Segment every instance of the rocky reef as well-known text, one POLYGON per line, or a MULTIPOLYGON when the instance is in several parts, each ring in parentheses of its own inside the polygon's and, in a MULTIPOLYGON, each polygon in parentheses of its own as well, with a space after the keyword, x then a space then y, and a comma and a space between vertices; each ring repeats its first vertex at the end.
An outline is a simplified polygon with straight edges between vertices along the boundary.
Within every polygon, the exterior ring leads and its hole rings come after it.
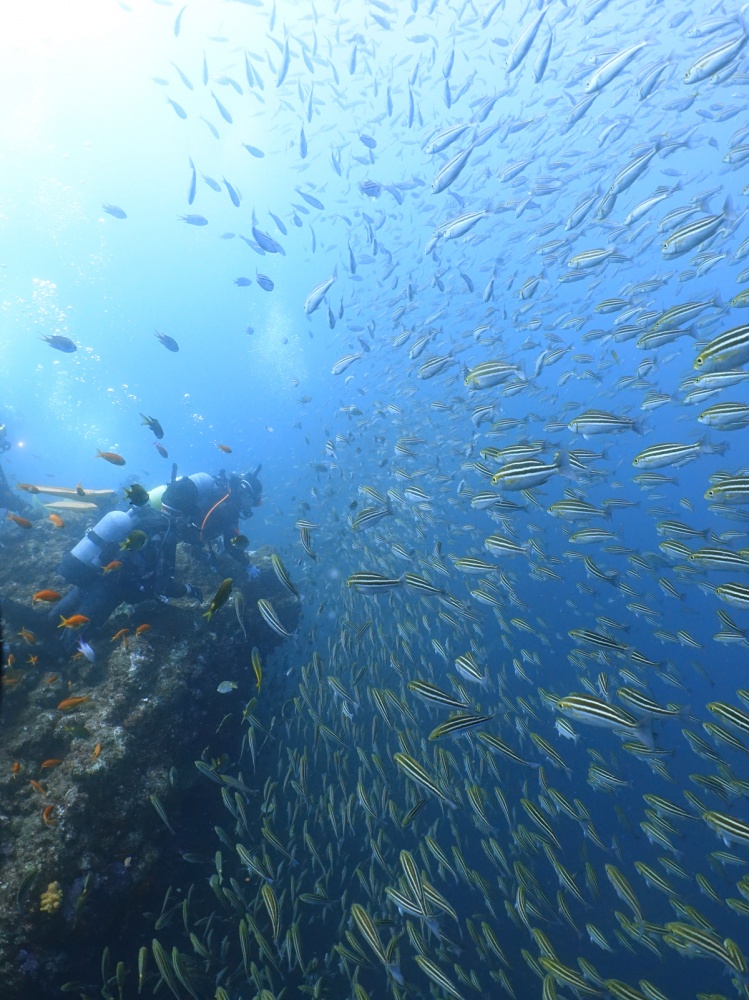
MULTIPOLYGON (((242 740, 242 726, 259 702, 281 706, 286 696, 286 678, 265 668, 261 684, 252 665, 252 648, 257 647, 261 667, 284 639, 270 628, 257 609, 258 599, 269 599, 288 632, 295 631, 301 614, 299 600, 279 583, 267 548, 252 554, 260 576, 238 583, 235 562, 222 553, 209 565, 184 546, 178 548, 177 577, 201 588, 208 601, 224 577, 235 577, 231 599, 207 622, 201 613, 207 606, 188 599, 120 606, 101 629, 87 636, 96 660, 67 652, 44 600, 32 604, 33 594, 48 588, 64 594, 68 586, 55 572, 62 556, 93 521, 90 515, 67 514, 63 531, 37 516, 30 531, 9 522, 0 528, 3 659, 0 764, 0 971, 4 1000, 39 1000, 58 995, 62 985, 98 996, 102 984, 90 985, 91 969, 98 969, 105 947, 125 941, 146 913, 157 923, 165 895, 181 906, 180 892, 168 893, 169 886, 189 883, 205 849, 211 866, 217 838, 206 802, 215 798, 217 783, 228 788, 255 784, 253 738, 242 740)), ((122 971, 113 965, 111 975, 114 983, 122 971)))

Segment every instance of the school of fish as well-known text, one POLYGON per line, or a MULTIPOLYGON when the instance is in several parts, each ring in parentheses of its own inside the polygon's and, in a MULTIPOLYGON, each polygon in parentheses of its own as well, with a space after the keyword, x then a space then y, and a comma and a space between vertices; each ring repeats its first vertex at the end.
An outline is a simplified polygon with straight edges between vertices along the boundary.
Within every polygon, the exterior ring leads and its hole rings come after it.
MULTIPOLYGON (((222 146, 245 146, 249 165, 271 156, 296 192, 291 206, 250 204, 250 179, 205 176, 192 150, 182 220, 206 248, 218 234, 204 191, 237 213, 236 233, 269 273, 231 279, 239 286, 288 297, 299 260, 287 233, 304 229, 305 263, 320 279, 293 294, 297 322, 327 344, 330 362, 305 389, 329 396, 326 440, 307 468, 288 471, 309 489, 292 517, 299 539, 275 568, 282 584, 305 598, 306 621, 284 652, 293 683, 287 704, 268 707, 256 662, 257 692, 244 711, 235 768, 196 765, 217 787, 215 859, 189 857, 206 872, 201 889, 165 899, 152 942, 104 977, 110 985, 127 975, 178 997, 513 997, 600 997, 618 1000, 749 997, 749 685, 745 671, 749 641, 749 392, 749 235, 748 12, 738 4, 576 0, 471 2, 370 0, 292 15, 280 1, 240 0, 252 33, 202 38, 202 65, 171 63, 156 80, 178 120, 201 120, 222 146), (273 122, 272 149, 253 136, 254 119, 273 122)), ((177 44, 191 31, 192 3, 171 25, 177 44)), ((269 626, 289 636, 268 600, 259 609, 269 626)), ((128 211, 107 203, 104 211, 127 226, 128 211)))

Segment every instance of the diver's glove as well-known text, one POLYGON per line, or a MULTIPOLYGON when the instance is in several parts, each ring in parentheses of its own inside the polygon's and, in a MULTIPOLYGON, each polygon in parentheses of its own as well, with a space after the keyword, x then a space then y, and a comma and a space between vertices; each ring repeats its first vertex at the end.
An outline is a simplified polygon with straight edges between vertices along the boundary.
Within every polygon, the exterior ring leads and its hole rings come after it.
POLYGON ((203 603, 203 596, 202 591, 198 588, 188 584, 186 584, 185 587, 186 589, 185 596, 189 597, 195 600, 199 603, 203 603))
POLYGON ((261 573, 259 569, 253 564, 249 563, 246 570, 248 578, 252 581, 257 581, 260 577, 261 573))

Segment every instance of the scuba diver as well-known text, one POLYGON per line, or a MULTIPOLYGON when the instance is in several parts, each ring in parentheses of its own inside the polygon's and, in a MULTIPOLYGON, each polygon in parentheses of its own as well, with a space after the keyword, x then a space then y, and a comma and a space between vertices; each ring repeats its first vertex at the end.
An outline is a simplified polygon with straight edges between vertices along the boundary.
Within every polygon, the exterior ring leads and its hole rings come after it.
MULTIPOLYGON (((4 471, 0 465, 0 508, 6 509, 10 511, 28 510, 30 506, 27 501, 14 492, 7 480, 4 471)), ((5 424, 0 424, 0 454, 7 452, 11 447, 11 443, 8 439, 7 432, 7 428, 5 424)))
POLYGON ((257 477, 261 466, 249 473, 228 475, 222 470, 216 477, 203 473, 177 478, 175 464, 170 482, 147 492, 142 487, 132 486, 126 492, 132 505, 129 511, 111 511, 102 517, 62 559, 58 572, 74 587, 50 612, 50 620, 57 624, 62 616, 83 615, 90 620, 82 630, 63 629, 63 638, 68 645, 88 629, 103 625, 122 602, 135 604, 150 599, 167 600, 188 596, 202 603, 203 595, 197 587, 174 580, 177 542, 186 542, 211 563, 220 550, 232 557, 253 580, 260 574, 245 551, 247 539, 238 533, 238 520, 252 516, 252 509, 262 503, 262 485, 257 477))

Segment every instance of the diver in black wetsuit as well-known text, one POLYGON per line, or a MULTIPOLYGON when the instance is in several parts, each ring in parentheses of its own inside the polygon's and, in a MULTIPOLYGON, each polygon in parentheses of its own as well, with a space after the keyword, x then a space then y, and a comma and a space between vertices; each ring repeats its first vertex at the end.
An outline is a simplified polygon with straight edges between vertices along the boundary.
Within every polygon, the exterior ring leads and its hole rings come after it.
POLYGON ((148 502, 125 511, 110 511, 62 559, 58 572, 75 586, 50 612, 50 617, 56 624, 61 616, 80 614, 89 619, 89 623, 75 634, 65 629, 64 639, 70 643, 87 629, 101 626, 122 602, 139 603, 148 599, 167 600, 187 596, 202 602, 203 595, 197 587, 174 580, 177 542, 189 543, 210 563, 220 550, 232 557, 251 579, 258 574, 243 547, 237 544, 239 519, 252 516, 252 509, 261 503, 262 485, 257 477, 259 467, 252 473, 227 475, 222 471, 215 477, 203 473, 177 478, 175 467, 170 484, 150 491, 148 502))

